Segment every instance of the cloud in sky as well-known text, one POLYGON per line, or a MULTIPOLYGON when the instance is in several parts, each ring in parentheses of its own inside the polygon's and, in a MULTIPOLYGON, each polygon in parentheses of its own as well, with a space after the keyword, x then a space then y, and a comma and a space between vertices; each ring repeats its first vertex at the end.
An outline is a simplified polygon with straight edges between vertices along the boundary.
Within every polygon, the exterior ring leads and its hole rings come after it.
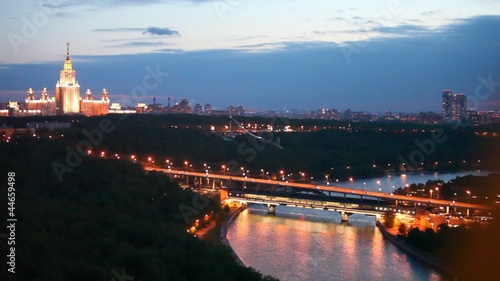
POLYGON ((53 9, 62 9, 71 7, 87 5, 90 6, 112 6, 123 5, 144 4, 152 4, 162 2, 161 0, 101 0, 103 1, 95 0, 89 0, 85 1, 75 0, 44 0, 41 4, 45 7, 53 9))
POLYGON ((180 36, 180 34, 178 31, 169 29, 169 28, 152 27, 148 27, 143 33, 143 34, 158 35, 167 35, 171 36, 175 35, 176 36, 180 36))
POLYGON ((133 42, 128 42, 116 45, 109 46, 107 47, 113 48, 117 47, 121 48, 134 47, 143 47, 158 46, 162 46, 169 45, 168 43, 162 42, 158 42, 140 41, 131 41, 133 42))
POLYGON ((92 31, 99 32, 132 32, 143 31, 146 29, 142 28, 103 28, 99 29, 95 29, 92 31))
POLYGON ((393 26, 378 26, 371 29, 371 31, 375 31, 383 33, 393 34, 397 35, 406 34, 411 34, 428 32, 429 30, 427 27, 415 25, 405 24, 401 25, 393 26))
POLYGON ((77 0, 44 0, 41 4, 45 7, 53 9, 61 9, 80 6, 115 6, 142 5, 163 3, 182 2, 202 3, 216 1, 218 0, 187 0, 189 1, 182 0, 89 0, 85 1, 77 0))
POLYGON ((166 27, 150 27, 152 26, 145 28, 107 28, 95 29, 92 31, 97 32, 112 32, 110 33, 119 32, 141 32, 142 30, 142 34, 157 35, 162 36, 166 35, 171 36, 180 36, 180 34, 178 31, 170 29, 166 27))

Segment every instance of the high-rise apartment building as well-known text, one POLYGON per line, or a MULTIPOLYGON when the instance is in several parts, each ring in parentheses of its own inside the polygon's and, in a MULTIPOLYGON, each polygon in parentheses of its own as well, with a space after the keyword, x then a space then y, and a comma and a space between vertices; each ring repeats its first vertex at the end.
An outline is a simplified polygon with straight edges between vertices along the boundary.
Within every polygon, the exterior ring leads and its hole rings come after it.
POLYGON ((466 95, 461 93, 459 94, 454 94, 449 90, 444 90, 442 96, 442 113, 443 121, 448 121, 461 120, 466 118, 467 112, 467 99, 466 95))

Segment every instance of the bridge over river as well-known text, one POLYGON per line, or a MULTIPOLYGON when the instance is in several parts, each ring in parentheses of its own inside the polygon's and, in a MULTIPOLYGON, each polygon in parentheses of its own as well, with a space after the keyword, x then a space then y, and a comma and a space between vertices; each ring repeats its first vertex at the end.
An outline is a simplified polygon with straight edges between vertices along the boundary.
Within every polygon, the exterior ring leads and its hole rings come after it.
POLYGON ((180 170, 149 166, 143 166, 146 171, 159 171, 196 182, 215 185, 215 181, 221 181, 221 186, 226 185, 232 186, 227 190, 223 190, 223 197, 244 203, 266 204, 271 212, 279 205, 325 209, 338 211, 342 213, 343 219, 347 219, 347 215, 353 213, 360 213, 370 215, 380 215, 389 210, 403 214, 414 215, 417 207, 440 207, 448 213, 460 211, 469 216, 470 212, 477 211, 489 211, 493 207, 462 202, 403 195, 373 191, 366 191, 331 185, 326 186, 309 183, 292 182, 213 173, 180 170), (242 183, 240 188, 231 187, 237 183, 242 183), (262 191, 264 187, 268 187, 266 191, 262 191))

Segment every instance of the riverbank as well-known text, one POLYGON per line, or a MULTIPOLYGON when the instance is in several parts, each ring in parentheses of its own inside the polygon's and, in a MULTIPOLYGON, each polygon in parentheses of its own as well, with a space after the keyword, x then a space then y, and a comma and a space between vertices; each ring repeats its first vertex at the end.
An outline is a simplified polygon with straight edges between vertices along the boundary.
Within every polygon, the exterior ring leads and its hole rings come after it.
POLYGON ((455 280, 456 275, 452 269, 440 260, 434 256, 428 253, 419 250, 415 248, 402 239, 398 237, 396 233, 393 233, 378 221, 377 220, 376 225, 382 234, 384 238, 403 251, 410 256, 422 262, 431 267, 437 271, 447 280, 455 280))
POLYGON ((235 258, 236 262, 242 266, 246 267, 246 266, 241 260, 231 246, 229 240, 227 239, 227 235, 229 227, 238 214, 242 212, 245 208, 243 207, 236 207, 238 208, 231 209, 231 210, 228 216, 224 221, 221 226, 220 231, 220 239, 221 243, 229 247, 234 258, 235 258))

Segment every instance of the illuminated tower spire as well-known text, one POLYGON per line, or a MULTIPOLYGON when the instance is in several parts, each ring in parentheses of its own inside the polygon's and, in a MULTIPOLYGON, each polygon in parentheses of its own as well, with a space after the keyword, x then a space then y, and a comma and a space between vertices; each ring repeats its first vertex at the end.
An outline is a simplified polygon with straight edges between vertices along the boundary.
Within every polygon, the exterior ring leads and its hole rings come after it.
POLYGON ((69 47, 70 43, 68 41, 67 43, 67 53, 66 60, 70 60, 70 56, 69 47))
POLYGON ((69 42, 67 44, 67 50, 66 59, 63 68, 60 72, 60 76, 57 82, 56 87, 56 105, 58 114, 76 114, 80 113, 80 86, 76 78, 76 71, 72 67, 72 63, 70 59, 69 42))

